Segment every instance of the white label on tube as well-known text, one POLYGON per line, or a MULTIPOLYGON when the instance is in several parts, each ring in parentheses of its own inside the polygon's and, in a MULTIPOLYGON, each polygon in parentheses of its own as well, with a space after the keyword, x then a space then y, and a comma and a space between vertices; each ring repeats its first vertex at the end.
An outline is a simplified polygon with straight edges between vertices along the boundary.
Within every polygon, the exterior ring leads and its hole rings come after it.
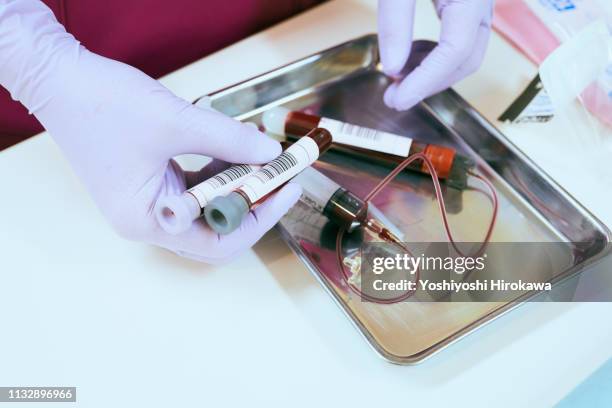
POLYGON ((260 170, 243 180, 241 184, 240 190, 246 194, 252 204, 256 203, 260 199, 272 191, 291 179, 307 167, 311 165, 319 156, 319 150, 315 141, 309 137, 302 137, 275 159, 261 168, 260 170))
POLYGON ((246 177, 254 173, 262 167, 258 165, 247 165, 243 164, 233 166, 218 174, 195 186, 188 190, 197 200, 202 209, 215 197, 227 195, 241 184, 246 177))
POLYGON ((408 157, 412 141, 410 138, 347 123, 323 117, 317 126, 329 130, 333 137, 333 142, 346 145, 395 155, 404 157, 408 157))

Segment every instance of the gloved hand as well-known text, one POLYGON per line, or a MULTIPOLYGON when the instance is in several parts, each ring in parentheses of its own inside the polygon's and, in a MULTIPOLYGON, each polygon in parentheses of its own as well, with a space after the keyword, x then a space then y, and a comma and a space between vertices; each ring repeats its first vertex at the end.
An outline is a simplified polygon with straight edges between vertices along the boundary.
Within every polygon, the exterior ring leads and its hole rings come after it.
MULTIPOLYGON (((435 8, 441 20, 441 30, 439 44, 412 73, 389 86, 384 95, 386 105, 397 110, 407 110, 425 98, 445 89, 477 70, 483 60, 490 34, 494 0, 434 0, 435 8)), ((398 76, 408 59, 412 42, 415 7, 416 0, 379 0, 378 21, 378 32, 380 53, 383 69, 386 74, 394 77, 398 76)))
POLYGON ((22 102, 41 122, 59 145, 103 213, 120 235, 129 239, 153 243, 189 257, 208 262, 221 262, 252 245, 286 213, 299 197, 301 190, 297 184, 289 184, 255 210, 243 223, 240 229, 229 235, 219 236, 207 227, 203 221, 194 222, 190 230, 177 236, 167 234, 158 225, 153 212, 156 202, 164 195, 181 193, 187 188, 221 170, 218 163, 194 173, 184 172, 172 157, 187 153, 199 154, 234 163, 266 163, 281 153, 280 145, 255 129, 212 110, 199 108, 177 97, 159 83, 133 67, 93 54, 80 45, 56 20, 51 11, 38 0, 0 0, 0 83, 10 91, 13 98, 22 102))

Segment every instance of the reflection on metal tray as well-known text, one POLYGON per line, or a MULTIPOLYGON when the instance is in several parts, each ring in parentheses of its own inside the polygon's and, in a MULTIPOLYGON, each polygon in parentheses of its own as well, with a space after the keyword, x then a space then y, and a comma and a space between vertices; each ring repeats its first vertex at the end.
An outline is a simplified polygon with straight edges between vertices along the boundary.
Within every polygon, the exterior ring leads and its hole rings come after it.
MULTIPOLYGON (((212 94, 212 107, 239 119, 260 122, 261 113, 273 106, 282 105, 373 128, 409 136, 417 140, 454 147, 477 163, 477 171, 490 179, 498 191, 500 202, 499 218, 492 240, 499 242, 566 242, 568 264, 555 274, 555 278, 568 276, 609 253, 609 232, 603 225, 552 181, 477 112, 452 90, 445 91, 428 99, 407 112, 396 112, 384 107, 382 95, 389 81, 379 70, 376 36, 370 34, 212 94)), ((332 247, 336 232, 326 219, 299 202, 279 224, 282 236, 324 286, 374 348, 384 357, 395 363, 413 363, 421 360, 511 308, 518 303, 423 303, 413 302, 385 305, 363 302, 348 290, 339 275, 332 247)), ((375 204, 404 235, 406 241, 418 242, 446 241, 430 179, 420 174, 403 172, 383 195, 377 197, 375 204)), ((388 167, 329 151, 316 165, 319 170, 358 195, 363 196, 390 171, 388 167)), ((479 241, 484 233, 491 213, 490 203, 476 190, 467 190, 460 194, 446 194, 453 231, 463 241, 479 241)), ((431 42, 416 41, 406 70, 410 70, 433 47, 431 42)))

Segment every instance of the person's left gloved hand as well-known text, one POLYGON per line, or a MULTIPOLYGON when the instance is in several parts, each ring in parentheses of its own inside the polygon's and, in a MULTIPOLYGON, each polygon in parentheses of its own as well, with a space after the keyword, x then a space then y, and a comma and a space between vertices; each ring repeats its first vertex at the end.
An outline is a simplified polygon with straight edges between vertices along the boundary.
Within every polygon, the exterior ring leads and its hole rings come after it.
POLYGON ((158 82, 133 67, 97 55, 84 48, 57 22, 50 9, 38 0, 0 0, 0 82, 39 119, 55 140, 105 216, 119 234, 129 239, 153 243, 188 257, 213 263, 229 260, 252 245, 284 215, 300 196, 301 190, 297 184, 289 184, 268 199, 246 217, 239 230, 224 236, 214 233, 201 219, 194 222, 189 230, 176 236, 166 233, 158 224, 154 214, 155 205, 163 196, 180 194, 187 188, 211 176, 222 169, 217 161, 198 172, 186 172, 171 158, 186 153, 201 154, 224 162, 245 163, 266 163, 281 153, 280 144, 253 128, 210 109, 202 109, 176 96, 158 82))
MULTIPOLYGON (((477 70, 483 60, 490 34, 494 0, 434 0, 435 8, 441 20, 441 30, 439 44, 408 76, 389 86, 383 98, 387 106, 399 110, 407 110, 425 98, 445 89, 477 70)), ((378 21, 378 32, 381 60, 384 72, 390 76, 397 77, 408 60, 413 39, 413 29, 416 0, 379 0, 378 21)))

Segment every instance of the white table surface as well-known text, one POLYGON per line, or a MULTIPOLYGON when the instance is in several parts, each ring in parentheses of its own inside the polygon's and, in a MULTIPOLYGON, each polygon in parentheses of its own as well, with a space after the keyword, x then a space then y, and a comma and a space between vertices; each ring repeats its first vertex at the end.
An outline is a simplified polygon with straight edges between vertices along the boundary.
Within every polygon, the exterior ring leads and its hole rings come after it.
MULTIPOLYGON (((558 401, 612 355, 612 304, 528 304, 501 318, 420 365, 407 368, 386 363, 375 354, 274 230, 231 265, 212 267, 185 260, 163 250, 119 239, 105 222, 48 135, 42 134, 0 153, 2 184, 0 294, 0 385, 62 385, 78 387, 78 406, 129 406, 166 407, 240 405, 268 402, 305 406, 390 405, 414 406, 450 404, 461 406, 548 406, 558 401)), ((346 0, 328 3, 168 75, 161 82, 188 100, 376 29, 375 1, 346 0)), ((587 179, 589 166, 566 165, 567 151, 556 139, 555 124, 503 127, 507 134, 607 225, 612 225, 609 179, 587 179)), ((482 70, 455 88, 492 122, 504 110, 536 73, 537 69, 495 34, 482 70)), ((439 24, 428 1, 418 1, 416 38, 436 38, 439 24)))

